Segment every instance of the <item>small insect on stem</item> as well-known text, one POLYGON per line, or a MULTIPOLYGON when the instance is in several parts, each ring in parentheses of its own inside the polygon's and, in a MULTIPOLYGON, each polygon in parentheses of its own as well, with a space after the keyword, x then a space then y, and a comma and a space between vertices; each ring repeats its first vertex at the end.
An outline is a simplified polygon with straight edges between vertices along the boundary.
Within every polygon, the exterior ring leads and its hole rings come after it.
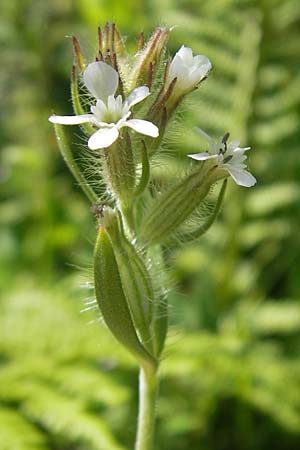
POLYGON ((95 216, 98 220, 99 219, 103 218, 103 212, 106 206, 105 204, 98 204, 96 203, 92 205, 90 209, 91 209, 91 211, 95 216))

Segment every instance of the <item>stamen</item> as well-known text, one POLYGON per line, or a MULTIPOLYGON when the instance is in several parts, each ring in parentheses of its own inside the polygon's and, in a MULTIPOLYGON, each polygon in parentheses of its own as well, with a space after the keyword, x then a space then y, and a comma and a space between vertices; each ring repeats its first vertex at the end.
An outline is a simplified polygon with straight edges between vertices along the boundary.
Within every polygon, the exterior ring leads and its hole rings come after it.
POLYGON ((222 139, 222 143, 226 144, 229 138, 230 134, 229 132, 226 132, 222 139))
POLYGON ((226 153, 227 149, 227 142, 229 138, 230 134, 229 132, 226 132, 221 141, 222 144, 224 144, 224 148, 220 148, 219 150, 219 154, 225 155, 224 154, 226 153))

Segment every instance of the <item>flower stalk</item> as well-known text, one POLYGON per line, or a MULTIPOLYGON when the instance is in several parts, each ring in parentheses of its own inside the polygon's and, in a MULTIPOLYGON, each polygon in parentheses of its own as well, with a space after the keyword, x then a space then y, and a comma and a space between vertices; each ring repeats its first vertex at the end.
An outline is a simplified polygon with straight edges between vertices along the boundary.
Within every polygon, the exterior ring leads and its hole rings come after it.
POLYGON ((152 450, 153 446, 156 409, 156 404, 158 393, 158 374, 157 369, 152 371, 142 368, 140 369, 139 386, 139 411, 137 433, 135 450, 152 450))

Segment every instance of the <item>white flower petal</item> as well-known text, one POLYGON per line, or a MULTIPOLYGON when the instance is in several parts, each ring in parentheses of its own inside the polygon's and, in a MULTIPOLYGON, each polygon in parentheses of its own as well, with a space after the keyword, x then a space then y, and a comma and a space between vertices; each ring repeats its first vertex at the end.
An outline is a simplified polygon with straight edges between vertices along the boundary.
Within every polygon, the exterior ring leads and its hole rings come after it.
POLYGON ((126 126, 131 128, 137 132, 148 136, 155 137, 153 138, 158 137, 159 133, 159 131, 157 127, 151 122, 145 120, 137 119, 130 119, 132 120, 128 120, 121 125, 121 127, 122 127, 126 126))
POLYGON ((53 123, 55 123, 65 125, 75 125, 90 122, 94 123, 95 121, 94 117, 92 114, 88 114, 73 116, 63 116, 55 115, 55 114, 50 116, 48 120, 53 123))
POLYGON ((113 127, 109 128, 108 127, 106 128, 101 128, 97 131, 89 138, 88 143, 88 147, 92 150, 94 150, 102 148, 106 148, 112 145, 117 139, 119 135, 119 133, 117 127, 113 127))
POLYGON ((211 62, 207 56, 203 55, 196 55, 194 58, 194 63, 199 69, 200 67, 206 70, 207 72, 212 69, 212 65, 211 62))
POLYGON ((98 121, 102 121, 103 117, 105 117, 107 114, 107 107, 105 103, 103 101, 98 99, 96 103, 96 105, 92 105, 90 108, 91 112, 94 114, 98 121))
POLYGON ((118 74, 112 67, 105 63, 101 61, 89 64, 83 74, 84 83, 93 96, 104 101, 105 103, 110 95, 114 95, 117 89, 119 80, 118 79, 118 74))
POLYGON ((218 157, 218 154, 214 154, 212 155, 207 152, 201 152, 203 153, 193 154, 188 154, 187 156, 193 159, 197 160, 202 161, 218 157))
POLYGON ((209 143, 211 147, 211 148, 215 150, 216 145, 213 139, 205 132, 200 128, 198 127, 196 127, 197 132, 203 136, 209 143))
POLYGON ((225 164, 221 167, 224 167, 230 174, 234 180, 237 184, 246 187, 250 187, 256 184, 256 180, 254 176, 250 173, 248 171, 239 169, 234 167, 229 164, 225 164))
POLYGON ((130 108, 134 105, 140 102, 150 95, 150 92, 148 87, 146 86, 140 86, 133 90, 129 95, 126 100, 126 102, 128 106, 128 108, 130 108))
POLYGON ((189 65, 193 64, 193 53, 192 49, 183 45, 181 47, 176 54, 174 58, 175 60, 176 56, 180 57, 185 64, 189 65))
POLYGON ((239 140, 234 140, 230 142, 227 145, 228 150, 232 150, 233 151, 238 148, 239 148, 240 142, 239 140))
POLYGON ((233 152, 234 154, 245 153, 243 152, 247 151, 251 149, 251 147, 241 148, 237 146, 235 148, 234 146, 233 152))
POLYGON ((197 86, 203 79, 207 77, 208 74, 211 69, 211 66, 205 65, 203 65, 190 72, 190 77, 189 75, 190 83, 193 83, 193 86, 197 86))

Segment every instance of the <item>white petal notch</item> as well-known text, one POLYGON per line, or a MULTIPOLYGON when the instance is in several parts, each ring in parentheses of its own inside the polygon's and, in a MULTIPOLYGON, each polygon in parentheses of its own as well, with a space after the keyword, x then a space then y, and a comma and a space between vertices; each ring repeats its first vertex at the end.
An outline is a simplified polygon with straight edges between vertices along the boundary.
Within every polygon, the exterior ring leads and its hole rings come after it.
POLYGON ((49 122, 67 125, 79 125, 85 123, 89 123, 93 124, 96 130, 88 140, 88 146, 91 150, 95 150, 109 147, 119 138, 119 130, 126 126, 138 133, 155 138, 159 136, 159 130, 154 124, 148 121, 140 119, 128 119, 132 114, 130 110, 132 107, 147 98, 150 94, 148 86, 141 86, 134 89, 123 102, 121 95, 115 96, 119 81, 118 74, 110 65, 100 61, 89 64, 83 74, 84 83, 88 90, 96 98, 96 103, 90 107, 91 113, 74 116, 65 116, 53 115, 49 117, 49 122))
POLYGON ((246 187, 251 187, 256 184, 257 181, 253 175, 245 169, 248 167, 243 163, 247 158, 245 154, 246 151, 250 150, 250 147, 243 148, 239 147, 240 143, 239 141, 232 141, 228 143, 229 133, 226 133, 224 137, 220 138, 216 143, 209 135, 199 128, 195 128, 199 133, 206 138, 210 146, 209 151, 196 154, 189 154, 188 157, 196 160, 203 161, 211 159, 215 159, 217 166, 227 171, 229 174, 238 185, 246 187))

